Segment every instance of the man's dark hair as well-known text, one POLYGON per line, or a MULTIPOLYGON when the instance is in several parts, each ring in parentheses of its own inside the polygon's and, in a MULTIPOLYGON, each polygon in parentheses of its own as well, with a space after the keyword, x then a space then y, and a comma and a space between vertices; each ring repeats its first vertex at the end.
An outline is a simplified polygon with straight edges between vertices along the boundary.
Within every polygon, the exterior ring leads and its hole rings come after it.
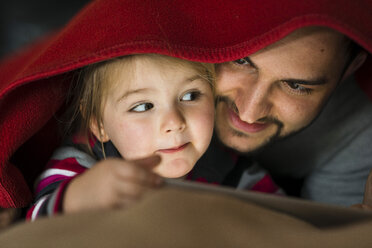
POLYGON ((345 42, 346 50, 345 48, 346 58, 344 68, 342 72, 341 77, 343 76, 347 69, 357 56, 359 53, 363 51, 363 48, 357 43, 349 38, 345 36, 345 42))
POLYGON ((346 48, 347 62, 348 62, 347 65, 351 65, 350 64, 356 57, 359 53, 363 51, 363 49, 359 44, 352 40, 348 38, 346 38, 347 40, 346 48))

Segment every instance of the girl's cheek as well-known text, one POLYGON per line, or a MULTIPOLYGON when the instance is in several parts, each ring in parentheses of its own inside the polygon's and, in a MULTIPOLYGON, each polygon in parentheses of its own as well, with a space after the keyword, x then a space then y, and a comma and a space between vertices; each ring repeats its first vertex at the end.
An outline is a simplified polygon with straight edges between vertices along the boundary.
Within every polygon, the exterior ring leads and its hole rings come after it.
POLYGON ((122 156, 126 159, 134 159, 148 155, 151 151, 151 146, 153 138, 152 135, 152 130, 151 125, 149 125, 145 122, 129 122, 120 124, 120 131, 116 138, 118 143, 117 147, 122 156))
POLYGON ((207 130, 212 130, 214 125, 214 112, 215 112, 213 104, 207 104, 205 105, 200 107, 192 110, 189 112, 190 120, 192 124, 197 131, 199 131, 203 132, 202 135, 204 135, 208 134, 207 130))
POLYGON ((209 102, 202 107, 198 110, 201 111, 200 115, 202 116, 203 120, 204 121, 210 125, 212 123, 213 126, 215 114, 215 110, 213 101, 211 101, 209 102))

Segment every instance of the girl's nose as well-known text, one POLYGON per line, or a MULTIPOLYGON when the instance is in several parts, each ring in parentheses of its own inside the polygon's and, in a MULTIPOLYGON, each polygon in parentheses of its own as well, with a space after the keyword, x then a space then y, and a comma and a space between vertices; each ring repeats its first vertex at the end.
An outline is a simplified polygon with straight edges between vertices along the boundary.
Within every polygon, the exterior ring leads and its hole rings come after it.
POLYGON ((177 109, 172 109, 168 111, 167 112, 163 117, 163 121, 162 126, 161 128, 164 133, 178 132, 182 132, 185 129, 186 125, 185 119, 182 113, 177 109))

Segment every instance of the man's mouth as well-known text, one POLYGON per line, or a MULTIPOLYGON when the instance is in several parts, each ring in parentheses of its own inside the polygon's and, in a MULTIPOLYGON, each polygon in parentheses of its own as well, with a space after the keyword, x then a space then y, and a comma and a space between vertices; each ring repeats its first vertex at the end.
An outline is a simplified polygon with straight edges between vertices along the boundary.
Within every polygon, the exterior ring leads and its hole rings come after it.
POLYGON ((243 121, 240 118, 231 108, 227 107, 228 115, 230 121, 233 126, 237 129, 244 132, 249 133, 256 133, 261 131, 267 128, 270 124, 271 123, 260 123, 256 122, 251 124, 243 121))
POLYGON ((188 142, 182 145, 170 148, 164 149, 159 149, 158 152, 165 153, 175 153, 183 150, 187 147, 190 142, 188 142))

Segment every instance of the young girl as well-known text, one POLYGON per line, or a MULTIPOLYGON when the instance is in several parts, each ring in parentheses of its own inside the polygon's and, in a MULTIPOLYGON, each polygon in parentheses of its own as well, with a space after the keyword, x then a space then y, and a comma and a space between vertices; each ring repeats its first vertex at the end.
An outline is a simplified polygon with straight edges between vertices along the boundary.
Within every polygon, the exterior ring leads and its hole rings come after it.
POLYGON ((207 148, 212 137, 214 117, 213 83, 214 73, 213 65, 195 62, 154 54, 144 54, 140 55, 130 55, 83 68, 83 78, 74 91, 79 93, 75 101, 73 119, 74 135, 65 145, 56 150, 37 183, 35 203, 26 216, 33 220, 40 216, 83 211, 86 210, 119 207, 126 207, 137 201, 145 191, 161 184, 161 177, 172 178, 179 178, 187 175, 207 148), (115 159, 111 157, 121 157, 124 159, 115 159))

